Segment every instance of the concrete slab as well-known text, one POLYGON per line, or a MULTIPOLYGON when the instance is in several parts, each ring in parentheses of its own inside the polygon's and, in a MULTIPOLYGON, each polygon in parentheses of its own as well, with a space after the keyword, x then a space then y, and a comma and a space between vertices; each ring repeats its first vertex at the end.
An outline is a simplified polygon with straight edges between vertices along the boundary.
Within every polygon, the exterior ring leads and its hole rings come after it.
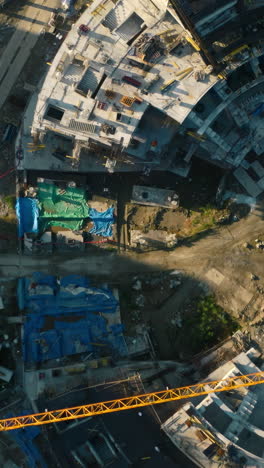
POLYGON ((264 177, 262 177, 258 182, 258 186, 263 190, 264 190, 264 177))
POLYGON ((218 286, 221 284, 225 277, 224 275, 214 268, 212 268, 205 275, 208 280, 213 282, 214 283, 218 286))
POLYGON ((241 164, 241 165, 245 170, 249 169, 250 165, 251 164, 247 162, 249 161, 243 160, 241 164))
POLYGON ((254 161, 251 165, 251 166, 257 175, 258 176, 261 178, 264 177, 264 167, 258 162, 260 161, 254 161))
POLYGON ((30 400, 36 400, 38 396, 38 373, 33 371, 31 372, 25 372, 24 377, 24 389, 27 395, 30 400))
POLYGON ((139 245, 143 247, 149 247, 149 246, 158 248, 159 247, 164 247, 164 246, 169 248, 174 247, 177 243, 177 239, 176 234, 170 234, 166 231, 158 230, 151 230, 146 233, 139 230, 130 230, 130 244, 132 247, 136 247, 139 245))
POLYGON ((258 185, 247 173, 242 167, 238 167, 233 173, 235 177, 238 181, 252 197, 257 197, 263 190, 258 185))
POLYGON ((229 298, 230 309, 235 313, 239 313, 245 308, 252 298, 253 297, 253 293, 252 293, 241 286, 239 285, 235 285, 237 286, 234 286, 232 294, 229 298))
POLYGON ((131 336, 126 337, 126 342, 128 350, 128 355, 131 356, 129 357, 142 355, 148 353, 149 349, 149 344, 145 335, 143 333, 142 335, 138 335, 135 337, 129 337, 131 336))
POLYGON ((240 298, 241 300, 245 302, 245 304, 248 304, 251 299, 252 299, 253 295, 253 293, 247 290, 243 287, 242 286, 238 286, 237 290, 235 292, 235 296, 241 297, 240 298))
POLYGON ((167 190, 153 187, 143 186, 138 186, 133 186, 132 197, 131 202, 143 205, 154 206, 159 206, 173 209, 177 208, 179 204, 178 197, 175 191, 171 190, 167 190))

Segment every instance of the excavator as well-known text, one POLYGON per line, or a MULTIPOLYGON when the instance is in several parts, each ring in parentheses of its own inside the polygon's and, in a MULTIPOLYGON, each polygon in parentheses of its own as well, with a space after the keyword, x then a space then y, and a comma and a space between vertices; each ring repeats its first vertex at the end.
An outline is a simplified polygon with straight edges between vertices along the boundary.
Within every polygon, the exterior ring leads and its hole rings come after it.
POLYGON ((29 426, 36 426, 69 420, 94 416, 132 409, 174 401, 183 399, 187 399, 218 392, 231 391, 241 387, 248 387, 258 385, 264 383, 264 371, 243 375, 239 375, 219 380, 205 382, 183 387, 175 388, 149 393, 107 401, 96 403, 89 403, 84 405, 32 414, 8 418, 0 420, 0 431, 8 431, 29 426))

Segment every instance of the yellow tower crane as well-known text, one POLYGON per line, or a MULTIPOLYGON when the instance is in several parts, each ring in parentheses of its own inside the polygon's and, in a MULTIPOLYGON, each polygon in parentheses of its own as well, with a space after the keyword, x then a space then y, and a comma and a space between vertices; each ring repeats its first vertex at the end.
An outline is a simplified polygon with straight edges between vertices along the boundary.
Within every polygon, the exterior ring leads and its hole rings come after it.
POLYGON ((264 370, 262 372, 240 375, 220 380, 206 382, 178 388, 171 389, 112 400, 96 403, 89 403, 85 405, 55 410, 3 419, 0 420, 0 431, 7 431, 22 428, 28 426, 36 426, 74 419, 89 417, 99 415, 158 404, 205 395, 212 393, 228 391, 243 387, 248 387, 264 383, 264 370))

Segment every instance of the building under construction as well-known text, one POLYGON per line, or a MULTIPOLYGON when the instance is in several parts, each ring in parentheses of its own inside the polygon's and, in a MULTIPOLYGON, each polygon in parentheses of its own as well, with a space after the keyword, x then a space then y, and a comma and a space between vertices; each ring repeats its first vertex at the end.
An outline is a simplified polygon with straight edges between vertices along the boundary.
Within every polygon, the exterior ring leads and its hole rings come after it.
MULTIPOLYGON (((263 439, 264 435, 263 416, 263 386, 247 388, 240 388, 221 393, 212 393, 207 396, 199 398, 187 403, 165 422, 163 423, 162 428, 174 444, 188 456, 197 466, 215 468, 220 465, 228 467, 244 467, 248 466, 260 467, 264 466, 263 439)), ((207 381, 213 381, 219 378, 223 381, 231 377, 241 375, 245 373, 259 372, 261 363, 257 349, 252 348, 248 351, 241 353, 232 360, 221 366, 208 376, 207 381)))
POLYGON ((186 0, 135 2, 107 0, 103 2, 95 1, 91 3, 69 32, 49 68, 48 72, 31 97, 17 142, 18 169, 65 171, 70 172, 132 171, 153 170, 167 170, 182 176, 187 176, 195 156, 227 169, 234 169, 234 175, 247 192, 255 198, 264 190, 264 167, 261 163, 264 142, 262 133, 263 69, 264 71, 262 1, 197 1, 186 0))
MULTIPOLYGON (((29 251, 35 253, 48 233, 47 245, 50 253, 61 252, 66 245, 83 252, 90 243, 103 242, 90 235, 121 240, 120 232, 115 239, 115 217, 125 226, 122 210, 118 211, 124 200, 113 203, 105 179, 102 184, 106 199, 95 200, 86 178, 90 173, 102 175, 123 172, 142 172, 147 177, 151 171, 170 171, 175 181, 188 176, 195 157, 232 172, 242 188, 254 199, 264 191, 264 144, 262 119, 264 110, 264 0, 134 0, 96 0, 90 2, 67 34, 41 82, 32 92, 16 142, 16 167, 26 179, 28 170, 34 181, 21 189, 18 201, 19 236, 29 251)), ((73 275, 64 277, 34 273, 31 278, 19 278, 19 300, 22 358, 21 383, 27 405, 5 410, 1 412, 0 431, 9 431, 15 442, 27 456, 31 466, 47 466, 42 446, 37 452, 35 440, 40 436, 47 442, 53 457, 51 466, 113 466, 120 467, 148 465, 154 467, 258 467, 264 467, 263 438, 263 384, 264 380, 261 356, 255 349, 243 352, 210 374, 204 384, 199 384, 201 375, 189 378, 195 369, 189 365, 157 361, 154 348, 141 321, 141 335, 126 336, 121 320, 118 295, 104 283, 96 286, 87 279, 73 275), (53 428, 42 432, 38 427, 43 424, 53 428), (180 400, 197 397, 185 404, 180 400), (185 385, 189 386, 173 389, 178 384, 185 385), (170 402, 167 408, 158 404, 170 402)), ((131 200, 139 204, 173 209, 179 206, 177 187, 158 190, 148 187, 148 183, 136 181, 131 200)), ((139 294, 138 310, 144 300, 141 290, 143 281, 135 277, 133 287, 139 294)), ((182 282, 177 278, 165 281, 171 290, 182 282)), ((153 289, 164 288, 152 277, 153 289)), ((173 248, 178 241, 174 235, 168 241, 173 248)), ((136 246, 141 232, 134 228, 136 246)))

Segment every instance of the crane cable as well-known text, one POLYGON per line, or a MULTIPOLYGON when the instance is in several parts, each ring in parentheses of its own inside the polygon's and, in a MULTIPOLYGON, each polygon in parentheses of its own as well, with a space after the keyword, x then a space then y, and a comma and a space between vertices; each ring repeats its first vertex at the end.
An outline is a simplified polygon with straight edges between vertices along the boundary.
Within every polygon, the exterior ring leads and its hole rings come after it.
POLYGON ((11 168, 10 168, 5 172, 1 174, 0 175, 0 179, 4 178, 4 177, 8 176, 8 175, 16 170, 16 166, 11 168))
POLYGON ((112 400, 73 407, 20 416, 0 420, 0 431, 7 431, 22 428, 29 426, 38 426, 44 424, 48 424, 62 421, 88 417, 110 413, 157 404, 184 399, 187 399, 212 393, 228 391, 243 387, 248 387, 264 383, 264 371, 245 375, 239 375, 221 380, 211 381, 178 388, 171 389, 112 400))

